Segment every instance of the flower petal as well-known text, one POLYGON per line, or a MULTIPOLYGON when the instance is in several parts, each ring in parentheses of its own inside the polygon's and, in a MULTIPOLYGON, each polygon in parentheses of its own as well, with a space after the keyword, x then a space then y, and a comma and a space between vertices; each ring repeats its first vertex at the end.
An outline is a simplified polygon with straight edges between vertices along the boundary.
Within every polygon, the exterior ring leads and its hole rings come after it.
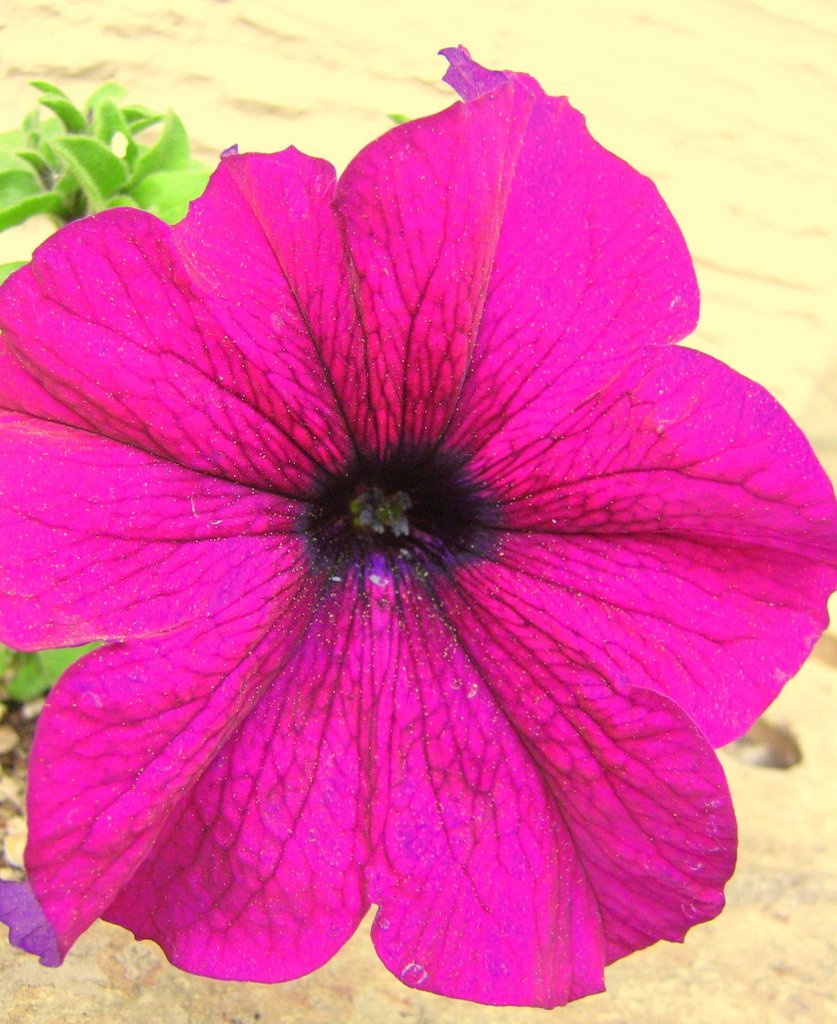
POLYGON ((28 884, 5 881, 0 881, 0 920, 9 925, 9 940, 13 945, 39 957, 42 965, 52 967, 60 965, 62 958, 57 946, 57 937, 53 928, 43 913, 28 884))
POLYGON ((114 898, 149 853, 170 815, 196 782, 290 654, 312 611, 310 589, 300 585, 287 563, 283 568, 273 559, 230 576, 227 605, 191 624, 158 636, 110 645, 85 656, 68 670, 51 693, 39 723, 31 757, 28 799, 30 828, 25 863, 33 893, 56 934, 60 956, 114 898))
POLYGON ((575 641, 574 622, 555 628, 562 609, 545 603, 552 593, 503 567, 484 565, 462 572, 458 582, 439 593, 448 617, 486 692, 502 711, 519 744, 518 756, 532 760, 561 815, 600 912, 609 962, 660 939, 680 941, 692 925, 715 917, 723 907, 723 886, 735 864, 736 828, 723 769, 700 731, 673 702, 661 695, 632 686, 618 689, 575 641))
POLYGON ((647 345, 676 342, 692 331, 697 320, 699 297, 691 260, 680 230, 652 182, 595 142, 587 131, 583 117, 563 98, 547 97, 535 81, 525 75, 503 73, 506 84, 498 87, 497 73, 484 72, 463 50, 443 51, 453 63, 447 78, 471 103, 482 103, 513 85, 529 90, 535 101, 513 177, 496 250, 479 332, 457 414, 449 435, 454 445, 469 448, 475 436, 484 443, 496 432, 534 436, 548 429, 558 410, 566 408, 568 389, 579 372, 605 382, 631 353, 647 345))
POLYGON ((222 160, 202 196, 191 204, 186 218, 173 228, 173 239, 193 281, 213 300, 214 316, 250 360, 264 369, 265 383, 277 400, 285 404, 289 423, 303 451, 313 451, 323 466, 332 469, 353 450, 347 422, 356 415, 356 381, 346 379, 349 354, 361 346, 341 235, 333 206, 336 175, 330 163, 303 155, 292 147, 280 153, 229 155, 222 160), (337 398, 338 390, 350 408, 344 410, 337 398))
POLYGON ((274 494, 247 488, 186 469, 132 447, 72 428, 6 413, 0 432, 0 587, 5 596, 0 605, 0 636, 15 647, 32 649, 159 633, 222 613, 260 574, 291 573, 282 586, 292 583, 295 562, 302 558, 302 543, 293 534, 295 506, 274 494))
POLYGON ((397 606, 411 597, 382 572, 353 577, 333 588, 296 656, 171 820, 167 830, 105 916, 159 942, 176 965, 214 976, 270 981, 291 978, 319 966, 346 940, 371 900, 381 904, 373 935, 384 962, 409 984, 423 983, 431 990, 489 1002, 566 1001, 574 987, 600 989, 603 954, 596 910, 560 819, 545 800, 541 783, 526 762, 504 767, 516 744, 506 730, 497 738, 497 710, 485 704, 478 719, 469 693, 449 691, 450 672, 439 690, 426 682, 423 669, 440 667, 432 641, 441 635, 434 617, 405 621, 397 606), (415 641, 405 625, 423 629, 415 641), (432 713, 427 731, 421 715, 432 713))
POLYGON ((570 400, 545 438, 514 459, 489 446, 474 463, 506 501, 506 523, 514 533, 505 545, 507 565, 537 581, 560 635, 571 629, 611 679, 623 678, 666 694, 683 707, 716 746, 729 741, 747 729, 799 667, 827 623, 826 600, 837 584, 837 504, 830 484, 800 431, 767 392, 709 357, 685 348, 652 351, 591 397, 570 400))
POLYGON ((465 46, 461 46, 442 49, 439 53, 448 60, 449 66, 442 79, 465 100, 472 101, 501 86, 508 80, 510 73, 486 69, 473 60, 465 46))
POLYGON ((438 114, 397 127, 361 151, 338 181, 336 207, 343 220, 363 338, 359 346, 346 345, 341 354, 348 364, 343 392, 345 405, 352 410, 354 432, 362 449, 381 453, 399 444, 414 445, 435 441, 448 420, 458 399, 479 324, 516 161, 533 99, 530 91, 513 83, 474 103, 456 105, 438 114))
POLYGON ((386 582, 371 586, 367 674, 375 681, 375 746, 377 766, 372 825, 374 856, 367 870, 369 899, 380 906, 371 935, 384 964, 407 985, 488 1004, 552 1006, 603 988, 604 947, 598 909, 562 814, 545 779, 460 644, 428 601, 431 594, 386 582))
POLYGON ((75 222, 49 238, 34 254, 32 263, 11 276, 3 286, 0 314, 0 407, 117 439, 193 468, 248 484, 299 493, 337 457, 338 442, 327 431, 316 444, 300 410, 311 398, 297 359, 284 360, 281 340, 269 346, 223 329, 220 311, 191 278, 174 243, 171 228, 142 211, 118 209, 75 222))
POLYGON ((106 918, 160 944, 171 961, 183 969, 217 978, 274 982, 296 978, 324 964, 352 934, 368 908, 361 866, 368 858, 366 778, 362 771, 358 740, 366 714, 352 669, 356 655, 354 599, 338 586, 320 608, 305 637, 252 712, 227 741, 203 776, 171 815, 166 828, 144 862, 104 914, 106 918))

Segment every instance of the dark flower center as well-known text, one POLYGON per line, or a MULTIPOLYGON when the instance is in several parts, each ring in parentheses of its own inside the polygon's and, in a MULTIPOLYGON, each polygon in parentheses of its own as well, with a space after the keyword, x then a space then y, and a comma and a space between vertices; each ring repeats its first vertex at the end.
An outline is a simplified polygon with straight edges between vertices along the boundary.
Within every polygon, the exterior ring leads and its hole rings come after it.
POLYGON ((451 569, 462 562, 486 557, 492 549, 500 520, 499 503, 470 471, 465 458, 453 453, 430 451, 392 454, 384 457, 359 457, 341 474, 324 479, 310 499, 301 524, 314 566, 340 574, 348 568, 388 565, 393 571, 416 571, 420 575, 435 567, 451 569))
POLYGON ((409 525, 406 513, 412 506, 412 499, 404 491, 399 491, 392 495, 387 495, 378 487, 362 489, 349 505, 352 514, 352 525, 359 531, 368 530, 378 534, 384 534, 389 530, 396 536, 409 536, 409 525))

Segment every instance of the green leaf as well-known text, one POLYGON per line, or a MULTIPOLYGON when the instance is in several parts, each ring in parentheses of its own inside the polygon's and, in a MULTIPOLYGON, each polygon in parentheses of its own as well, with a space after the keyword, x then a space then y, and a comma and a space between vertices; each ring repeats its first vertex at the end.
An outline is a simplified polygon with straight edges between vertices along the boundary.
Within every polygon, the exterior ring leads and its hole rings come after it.
POLYGON ((148 117, 140 120, 129 122, 132 134, 135 137, 148 128, 159 124, 163 119, 163 115, 149 115, 148 117))
POLYGON ((17 150, 13 152, 4 150, 0 147, 0 178, 10 173, 17 175, 26 175, 31 177, 37 184, 40 180, 36 170, 33 174, 33 167, 31 161, 27 160, 25 154, 29 151, 21 150, 17 150))
POLYGON ((133 139, 131 130, 118 107, 110 99, 104 99, 93 111, 92 127, 94 136, 104 143, 117 158, 126 161, 129 167, 133 167, 139 154, 139 148, 133 139), (121 141, 121 148, 116 146, 121 141))
POLYGON ((132 195, 125 193, 120 193, 110 197, 107 201, 107 208, 114 208, 125 207, 136 208, 141 208, 140 203, 132 195))
POLYGON ((112 103, 117 100, 122 98, 126 95, 127 91, 124 87, 114 82, 107 82, 98 87, 90 96, 85 103, 84 108, 87 113, 94 113, 97 107, 106 102, 112 103))
POLYGON ((0 675, 2 675, 11 667, 15 652, 1 644, 0 645, 0 675))
POLYGON ((35 149, 39 148, 40 139, 42 135, 39 110, 36 108, 28 113, 24 118, 22 124, 22 130, 24 134, 26 145, 35 149))
POLYGON ((26 138, 24 132, 20 130, 0 133, 0 166, 4 166, 9 162, 14 162, 16 158, 15 155, 19 149, 25 146, 26 142, 26 138))
POLYGON ((0 170, 0 209, 28 196, 37 194, 42 191, 36 177, 28 167, 12 168, 0 170))
POLYGON ((9 698, 23 703, 41 696, 49 689, 49 685, 42 685, 42 675, 37 655, 29 653, 17 653, 12 666, 12 674, 5 686, 6 693, 9 698))
POLYGON ((22 223, 31 217, 41 213, 57 213, 61 206, 60 197, 54 193, 42 193, 26 197, 0 210, 0 231, 22 223))
POLYGON ((15 669, 11 679, 6 683, 6 692, 11 699, 22 702, 28 701, 44 695, 57 681, 66 669, 81 657, 98 646, 94 644, 82 647, 17 654, 15 669))
POLYGON ((23 149, 17 151, 17 157, 31 166, 42 181, 47 181, 55 175, 53 169, 40 153, 33 150, 23 149))
POLYGON ((397 125, 409 122, 411 119, 409 116, 397 113, 391 113, 387 115, 389 119, 393 121, 397 125))
POLYGON ((122 161, 118 158, 99 140, 83 136, 70 136, 53 140, 52 145, 77 180, 86 197, 91 211, 98 212, 107 206, 107 198, 117 192, 121 191, 127 180, 127 171, 122 161))
POLYGON ((95 137, 108 146, 116 132, 121 132, 127 136, 130 132, 127 123, 115 103, 105 98, 92 112, 92 132, 95 137))
POLYGON ((69 100, 59 96, 42 96, 39 100, 40 104, 56 114, 69 133, 83 133, 87 127, 87 123, 83 115, 69 100))
POLYGON ((207 168, 194 163, 188 168, 176 171, 164 171, 149 175, 131 189, 131 193, 140 206, 169 223, 175 223, 185 216, 189 203, 203 192, 208 181, 210 173, 207 168))
POLYGON ((149 175, 158 172, 180 169, 189 159, 189 142, 182 121, 170 110, 164 117, 162 131, 156 142, 149 148, 140 153, 129 185, 133 185, 149 175))
MULTIPOLYGON (((10 263, 0 264, 0 284, 16 270, 25 265, 26 261, 15 261, 10 263)), ((2 671, 2 653, 5 648, 0 647, 0 671, 2 671)))
POLYGON ((138 105, 127 105, 121 109, 126 120, 132 127, 135 134, 152 124, 157 124, 163 120, 163 115, 154 113, 144 106, 138 105))
POLYGON ((53 187, 52 191, 60 197, 64 201, 69 201, 73 199, 74 194, 81 192, 81 186, 78 180, 69 167, 64 167, 57 179, 53 187))
POLYGON ((27 132, 22 148, 39 153, 53 168, 59 166, 56 156, 51 146, 51 142, 56 138, 66 136, 65 130, 61 122, 53 117, 44 122, 34 119, 30 123, 34 126, 27 132))
POLYGON ((52 95, 68 99, 67 95, 58 87, 51 83, 41 80, 31 80, 28 84, 40 92, 48 95, 52 95))

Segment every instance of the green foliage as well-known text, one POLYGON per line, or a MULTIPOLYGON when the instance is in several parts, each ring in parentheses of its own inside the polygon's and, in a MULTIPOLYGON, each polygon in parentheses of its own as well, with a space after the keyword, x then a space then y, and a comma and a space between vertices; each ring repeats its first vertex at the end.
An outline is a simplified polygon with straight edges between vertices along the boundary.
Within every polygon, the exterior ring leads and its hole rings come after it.
POLYGON ((184 167, 175 171, 161 171, 149 175, 133 187, 132 196, 142 208, 151 211, 163 220, 172 223, 179 221, 186 214, 189 201, 193 196, 201 193, 206 183, 206 174, 202 166, 193 160, 184 167))
POLYGON ((170 111, 162 115, 137 105, 119 105, 126 91, 114 82, 99 86, 80 110, 62 90, 48 82, 38 81, 30 83, 38 94, 38 106, 25 117, 19 130, 0 134, 0 232, 44 212, 58 225, 116 206, 141 207, 172 223, 184 215, 189 202, 203 191, 209 176, 208 168, 191 159, 188 137, 180 119, 170 111), (158 136, 147 143, 137 138, 149 128, 160 125, 158 136))
POLYGON ((6 696, 12 700, 23 702, 32 700, 44 695, 54 685, 65 670, 83 655, 96 648, 95 644, 81 647, 33 652, 23 652, 15 651, 0 645, 0 675, 3 679, 6 696))
POLYGON ((132 178, 133 184, 156 172, 180 170, 187 164, 189 159, 189 144, 183 124, 171 111, 164 116, 161 132, 155 144, 138 155, 132 178))
POLYGON ((403 114, 395 113, 391 113, 387 115, 392 122, 397 125, 403 124, 408 122, 412 119, 408 116, 403 114))
POLYGON ((0 284, 12 273, 16 270, 25 265, 25 261, 14 261, 6 264, 0 264, 0 284))

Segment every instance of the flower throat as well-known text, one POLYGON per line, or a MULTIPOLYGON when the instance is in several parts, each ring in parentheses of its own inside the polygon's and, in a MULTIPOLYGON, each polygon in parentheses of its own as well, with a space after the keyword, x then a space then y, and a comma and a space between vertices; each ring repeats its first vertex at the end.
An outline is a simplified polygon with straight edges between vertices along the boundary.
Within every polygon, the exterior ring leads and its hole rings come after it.
POLYGON ((449 567, 486 556, 493 546, 494 531, 499 524, 499 504, 469 471, 464 457, 439 451, 405 453, 400 451, 383 457, 359 457, 341 473, 327 477, 312 496, 301 524, 313 564, 328 570, 345 571, 348 567, 380 563, 382 555, 394 570, 423 572, 435 567, 449 567))
POLYGON ((350 510, 352 514, 352 525, 357 531, 368 530, 380 535, 389 530, 396 536, 409 536, 409 524, 406 514, 412 506, 412 499, 404 491, 399 491, 392 495, 387 495, 378 487, 372 487, 360 491, 350 504, 350 510))

